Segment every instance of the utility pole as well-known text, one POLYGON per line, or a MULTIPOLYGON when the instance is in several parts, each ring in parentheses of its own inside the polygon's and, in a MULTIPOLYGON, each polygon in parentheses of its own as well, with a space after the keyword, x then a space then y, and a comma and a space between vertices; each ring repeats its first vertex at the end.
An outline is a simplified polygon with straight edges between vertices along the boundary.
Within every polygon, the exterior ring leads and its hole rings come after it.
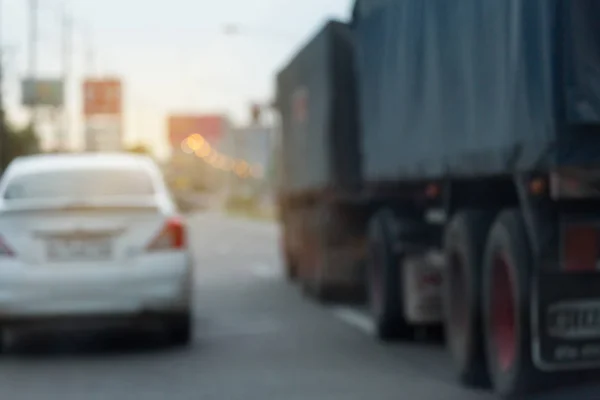
POLYGON ((63 70, 63 94, 62 125, 57 132, 57 146, 59 150, 65 150, 70 130, 70 116, 68 102, 69 83, 70 79, 71 53, 72 23, 68 15, 66 6, 65 4, 62 17, 62 48, 63 70))
MULTIPOLYGON (((91 79, 94 75, 94 51, 92 33, 90 28, 87 28, 85 32, 86 39, 85 60, 85 65, 84 80, 91 79)), ((97 151, 98 145, 97 140, 97 136, 95 132, 95 128, 92 123, 90 116, 84 114, 83 125, 83 131, 85 147, 85 151, 97 151)), ((86 92, 83 96, 87 96, 86 92)))
MULTIPOLYGON (((29 52, 30 50, 29 59, 29 76, 35 87, 35 82, 37 70, 37 52, 38 30, 38 7, 39 5, 38 0, 30 0, 30 23, 29 52)), ((38 105, 34 102, 31 112, 31 126, 35 132, 38 123, 37 116, 38 105)), ((33 98, 37 100, 35 96, 33 98)))
POLYGON ((91 31, 88 31, 87 40, 86 58, 87 64, 87 73, 88 77, 90 77, 94 76, 95 72, 95 56, 93 38, 91 31))
POLYGON ((2 16, 2 0, 0 0, 0 175, 1 175, 8 163, 10 145, 9 140, 8 133, 6 129, 4 106, 4 79, 3 81, 5 55, 2 31, 3 25, 2 16))

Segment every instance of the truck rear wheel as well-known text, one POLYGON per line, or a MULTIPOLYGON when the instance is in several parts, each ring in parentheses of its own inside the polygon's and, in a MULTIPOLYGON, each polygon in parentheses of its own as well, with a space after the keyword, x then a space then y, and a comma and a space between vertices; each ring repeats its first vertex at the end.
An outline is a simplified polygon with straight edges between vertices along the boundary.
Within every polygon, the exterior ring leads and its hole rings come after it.
POLYGON ((297 281, 298 275, 298 270, 294 258, 288 249, 284 247, 283 251, 284 265, 285 271, 285 275, 288 281, 293 282, 297 281))
POLYGON ((493 219, 493 213, 481 211, 468 211, 457 214, 450 223, 445 233, 445 253, 448 257, 448 263, 444 280, 443 303, 446 308, 444 323, 448 347, 452 356, 459 379, 462 383, 472 386, 489 386, 489 376, 485 356, 481 306, 482 298, 482 270, 481 266, 487 233, 493 219))
POLYGON ((335 264, 335 259, 329 254, 332 249, 324 247, 319 250, 320 254, 318 258, 317 264, 310 269, 310 276, 302 280, 302 290, 307 295, 322 303, 352 303, 359 296, 357 288, 353 285, 336 279, 330 275, 333 268, 337 268, 340 266, 335 264))
POLYGON ((323 275, 323 272, 317 267, 312 273, 312 277, 303 280, 302 289, 305 294, 322 303, 330 303, 340 301, 341 296, 339 288, 333 284, 327 281, 323 275))
POLYGON ((396 221, 392 210, 385 210, 376 214, 369 223, 368 234, 369 249, 367 270, 368 294, 371 315, 375 326, 375 334, 380 340, 387 341, 395 339, 408 339, 413 337, 414 329, 405 321, 402 304, 400 261, 398 256, 394 251, 393 225, 396 221))
POLYGON ((519 211, 509 210, 501 213, 490 231, 484 257, 484 310, 485 344, 487 362, 492 385, 496 393, 506 398, 513 398, 535 391, 538 387, 538 373, 533 365, 531 355, 530 306, 531 274, 532 257, 523 221, 519 211))
POLYGON ((361 211, 348 210, 343 204, 329 203, 324 203, 316 206, 311 210, 310 218, 307 217, 307 228, 304 240, 304 247, 301 256, 305 261, 305 265, 301 269, 302 274, 300 279, 305 293, 322 302, 349 303, 356 303, 361 299, 363 290, 364 281, 361 274, 363 265, 362 241, 356 240, 359 235, 365 231, 360 229, 360 215, 356 216, 354 212, 358 213, 361 211))
POLYGON ((284 273, 288 281, 292 282, 296 281, 299 275, 298 267, 296 258, 293 253, 291 243, 292 229, 298 229, 298 227, 292 224, 293 218, 289 217, 290 212, 288 211, 287 213, 283 214, 284 218, 282 218, 281 227, 281 235, 279 241, 280 255, 283 262, 284 273))
POLYGON ((330 206, 322 204, 312 208, 306 216, 308 220, 303 222, 309 225, 304 237, 304 241, 309 244, 304 248, 304 257, 307 263, 305 267, 306 272, 302 280, 302 288, 304 293, 318 301, 324 303, 328 303, 337 302, 342 300, 341 292, 339 283, 331 276, 331 265, 329 255, 332 249, 330 241, 328 240, 332 229, 336 229, 340 222, 332 217, 330 206))

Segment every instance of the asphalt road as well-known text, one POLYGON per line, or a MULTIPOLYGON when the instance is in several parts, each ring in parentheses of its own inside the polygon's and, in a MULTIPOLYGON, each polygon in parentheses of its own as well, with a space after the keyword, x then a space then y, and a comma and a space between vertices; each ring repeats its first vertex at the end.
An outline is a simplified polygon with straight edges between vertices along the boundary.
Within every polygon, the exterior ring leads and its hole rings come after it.
MULTIPOLYGON (((463 389, 455 383, 448 358, 441 345, 432 343, 381 346, 368 337, 369 323, 358 311, 341 307, 322 307, 305 298, 282 279, 277 248, 277 229, 271 224, 230 219, 214 214, 190 216, 192 243, 196 258, 195 335, 193 346, 185 349, 170 348, 161 342, 161 336, 152 332, 54 333, 40 333, 17 338, 10 352, 0 358, 0 399, 57 399, 64 400, 103 399, 138 399, 299 400, 313 399, 334 400, 375 399, 446 400, 482 400, 495 398, 486 392, 463 389)), ((540 398, 547 399, 599 399, 600 388, 569 390, 540 398)))

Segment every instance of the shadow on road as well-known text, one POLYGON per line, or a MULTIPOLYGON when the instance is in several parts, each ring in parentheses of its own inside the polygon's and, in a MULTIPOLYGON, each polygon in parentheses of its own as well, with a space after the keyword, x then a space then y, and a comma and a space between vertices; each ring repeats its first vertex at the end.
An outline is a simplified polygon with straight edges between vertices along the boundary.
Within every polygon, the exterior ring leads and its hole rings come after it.
POLYGON ((168 341, 166 336, 162 330, 103 329, 99 331, 89 332, 62 332, 58 331, 48 332, 30 332, 17 334, 6 349, 6 353, 3 357, 13 357, 33 359, 54 358, 70 358, 94 356, 130 356, 137 353, 161 352, 167 350, 174 349, 168 341))

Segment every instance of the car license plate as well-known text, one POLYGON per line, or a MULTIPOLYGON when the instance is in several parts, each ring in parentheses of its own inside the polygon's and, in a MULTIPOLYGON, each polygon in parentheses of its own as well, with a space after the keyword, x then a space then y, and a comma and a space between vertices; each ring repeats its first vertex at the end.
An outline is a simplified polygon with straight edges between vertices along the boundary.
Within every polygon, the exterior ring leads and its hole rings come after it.
POLYGON ((61 262, 70 261, 94 261, 110 259, 112 255, 112 244, 110 238, 56 238, 48 240, 47 247, 47 257, 49 261, 61 262))

